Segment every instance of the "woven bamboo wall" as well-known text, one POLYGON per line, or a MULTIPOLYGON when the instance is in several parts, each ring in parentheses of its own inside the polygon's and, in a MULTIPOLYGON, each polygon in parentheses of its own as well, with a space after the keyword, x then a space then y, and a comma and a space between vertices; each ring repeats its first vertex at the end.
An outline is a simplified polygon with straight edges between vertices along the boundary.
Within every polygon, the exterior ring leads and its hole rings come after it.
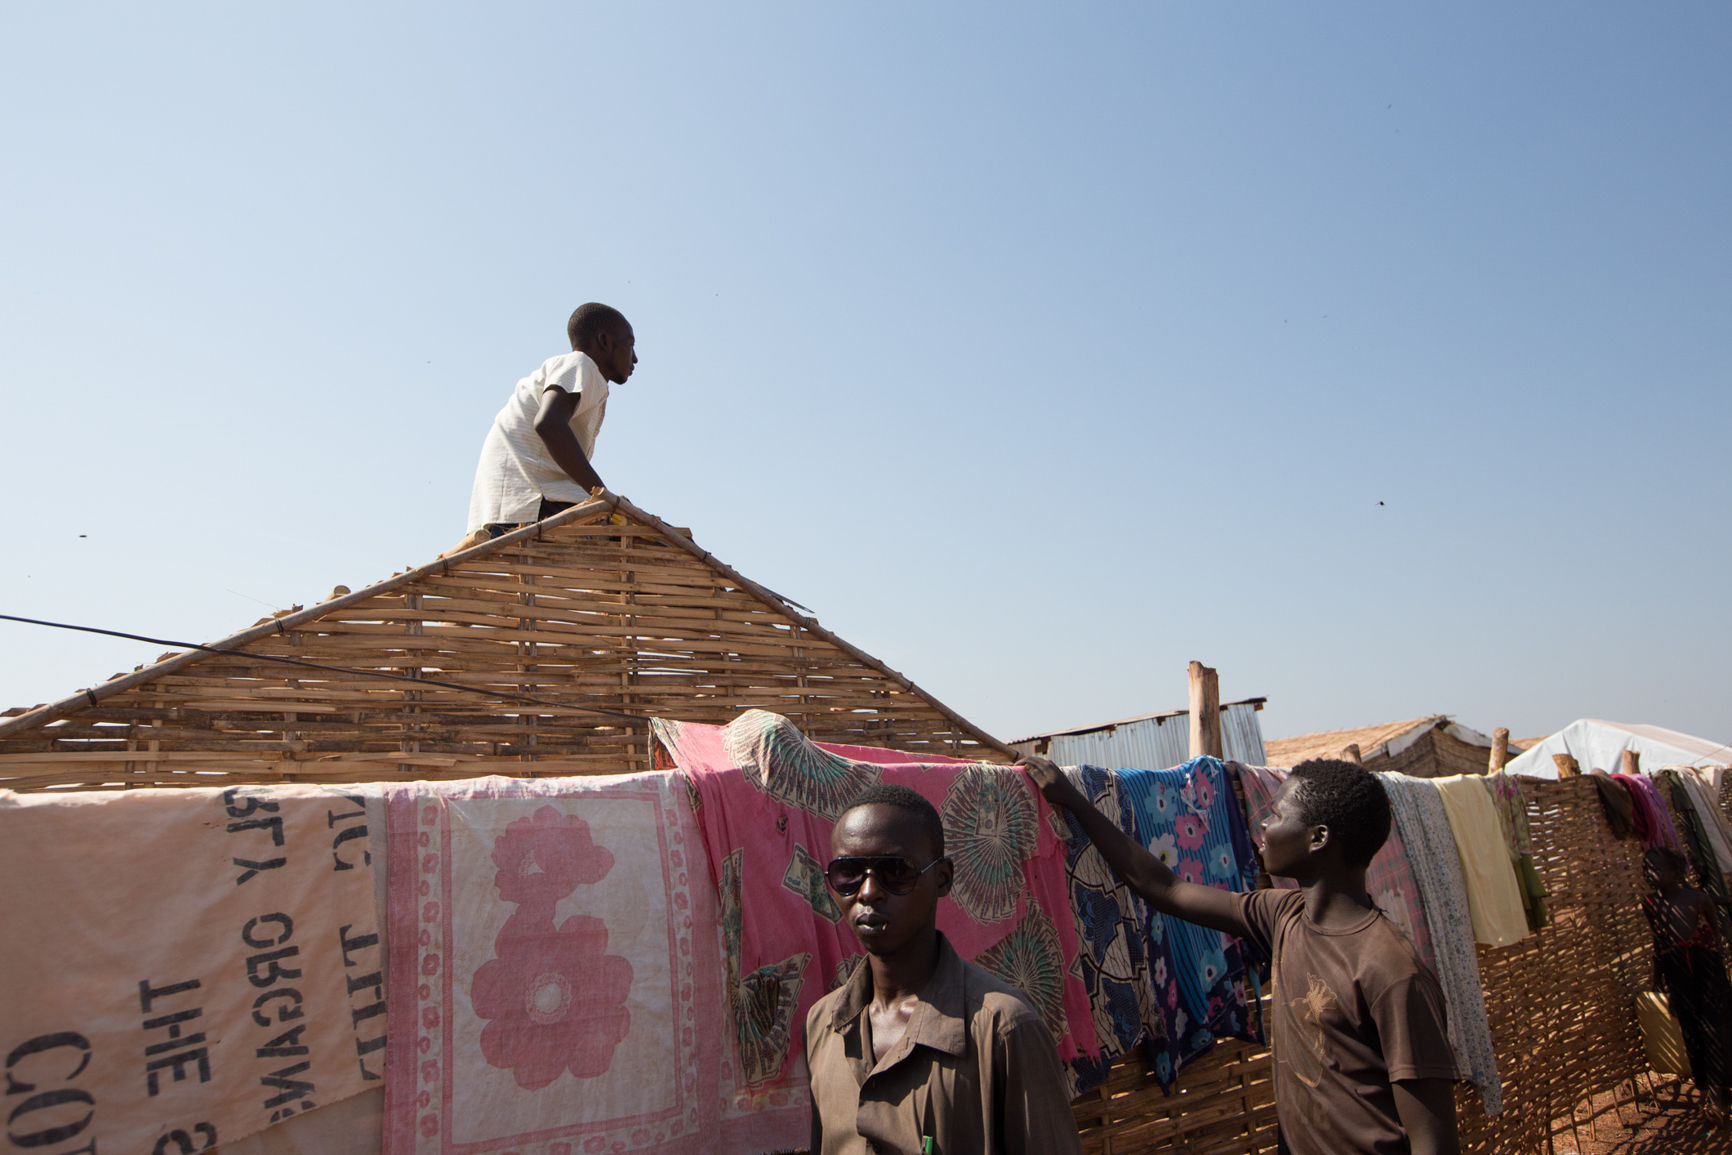
POLYGON ((1145 1152, 1180 1152, 1219 1155, 1275 1151, 1277 1137, 1270 1054, 1267 1048, 1229 1040, 1183 1069, 1172 1094, 1164 1094, 1150 1066, 1140 1057, 1126 1057, 1113 1067, 1106 1082, 1075 1100, 1072 1107, 1087 1155, 1134 1155, 1145 1152))
POLYGON ((1505 1111, 1495 1119, 1487 1119, 1474 1103, 1460 1112, 1465 1151, 1512 1152, 1550 1151, 1553 1134, 1569 1128, 1576 1104, 1597 1093, 1633 1087, 1634 1076, 1648 1069, 1634 1008, 1635 994, 1649 987, 1653 969, 1652 939, 1638 902, 1647 889, 1640 876, 1641 843, 1613 839, 1592 783, 1582 777, 1559 781, 1522 779, 1535 844, 1536 864, 1548 890, 1548 926, 1510 948, 1478 948, 1503 1085, 1505 1111))
POLYGON ((218 645, 241 653, 174 655, 75 698, 0 721, 0 787, 25 790, 312 780, 325 781, 623 773, 650 767, 645 724, 584 709, 721 724, 753 706, 784 714, 812 738, 1004 761, 997 743, 896 674, 716 561, 677 531, 611 495, 525 530, 305 611, 269 620, 218 645), (335 672, 273 664, 266 654, 338 666, 335 672), (426 687, 382 675, 455 683, 460 688, 426 687))
MULTIPOLYGON (((1613 840, 1591 782, 1581 778, 1561 781, 1522 779, 1536 848, 1536 864, 1549 891, 1549 925, 1511 948, 1479 947, 1479 959, 1503 1087, 1504 1112, 1488 1119, 1471 1089, 1458 1090, 1458 1115, 1464 1152, 1522 1155, 1551 1151, 1554 1135, 1571 1130, 1575 1104, 1603 1091, 1621 1091, 1626 1099, 1639 1093, 1633 1077, 1648 1069, 1634 1012, 1634 995, 1648 987, 1653 965, 1650 935, 1640 912, 1640 843, 1613 840)), ((1226 1155, 1275 1151, 1274 1114, 1269 1052, 1263 1048, 1230 1042, 1183 1071, 1173 1096, 1165 1096, 1142 1058, 1128 1058, 1115 1067, 1106 1084, 1072 1104, 1087 1152, 1114 1155, 1177 1151, 1226 1155)))

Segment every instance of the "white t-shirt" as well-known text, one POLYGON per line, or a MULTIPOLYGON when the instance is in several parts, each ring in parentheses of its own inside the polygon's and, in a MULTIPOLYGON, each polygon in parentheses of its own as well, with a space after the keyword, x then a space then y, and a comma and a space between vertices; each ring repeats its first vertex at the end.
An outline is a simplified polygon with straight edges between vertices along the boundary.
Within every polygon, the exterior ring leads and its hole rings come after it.
POLYGON ((580 396, 569 423, 586 458, 593 459, 595 441, 604 417, 609 384, 590 357, 575 351, 548 359, 536 372, 518 382, 508 403, 500 410, 484 443, 472 491, 467 531, 471 533, 490 523, 512 524, 535 521, 542 499, 576 502, 588 499, 588 492, 555 462, 533 426, 545 389, 557 387, 580 396))

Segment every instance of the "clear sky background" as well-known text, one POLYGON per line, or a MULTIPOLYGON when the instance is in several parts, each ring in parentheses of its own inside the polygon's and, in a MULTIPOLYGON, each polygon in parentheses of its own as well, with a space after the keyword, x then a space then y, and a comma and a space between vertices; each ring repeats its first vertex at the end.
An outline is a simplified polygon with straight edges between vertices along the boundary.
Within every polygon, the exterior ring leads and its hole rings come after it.
MULTIPOLYGON (((458 542, 481 438, 517 379, 563 348, 565 316, 590 298, 619 305, 636 324, 642 366, 612 400, 595 461, 604 480, 1002 738, 1184 705, 1187 660, 1218 666, 1225 698, 1266 695, 1268 737, 1442 712, 1528 737, 1591 715, 1732 739, 1727 709, 1732 464, 1732 10, 1724 5, 735 5, 252 6, 10 5, 0 17, 0 611, 208 641, 280 608, 384 578, 458 542)), ((0 623, 0 705, 49 701, 154 657, 163 649, 0 623)))

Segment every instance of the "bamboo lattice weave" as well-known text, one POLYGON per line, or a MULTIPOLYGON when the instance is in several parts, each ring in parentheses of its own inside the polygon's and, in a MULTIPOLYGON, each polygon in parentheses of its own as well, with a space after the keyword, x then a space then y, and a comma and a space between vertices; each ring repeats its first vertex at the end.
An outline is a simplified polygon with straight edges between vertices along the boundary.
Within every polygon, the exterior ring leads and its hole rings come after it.
POLYGON ((723 724, 750 707, 784 714, 813 738, 1000 761, 1000 746, 907 681, 721 565, 679 533, 620 499, 608 497, 459 556, 282 620, 282 630, 230 646, 244 653, 200 654, 141 669, 114 692, 95 687, 96 704, 74 703, 33 724, 32 715, 0 721, 0 786, 20 790, 289 781, 325 781, 624 773, 651 767, 645 724, 592 711, 723 724), (260 659, 268 654, 339 668, 314 671, 260 659), (419 688, 403 678, 459 684, 419 688))

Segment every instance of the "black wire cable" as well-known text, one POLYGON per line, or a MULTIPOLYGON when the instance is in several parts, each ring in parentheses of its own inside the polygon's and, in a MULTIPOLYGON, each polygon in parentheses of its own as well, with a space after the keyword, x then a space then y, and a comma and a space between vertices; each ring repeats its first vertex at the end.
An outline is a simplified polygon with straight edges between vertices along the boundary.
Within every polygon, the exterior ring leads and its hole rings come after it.
MULTIPOLYGON (((327 665, 304 660, 250 651, 203 645, 100 628, 48 621, 0 613, 0 620, 89 633, 216 654, 224 654, 342 674, 402 681, 417 686, 446 688, 502 699, 561 709, 574 709, 647 724, 648 717, 598 707, 553 701, 461 684, 355 668, 327 665)), ((92 690, 85 690, 94 705, 96 701, 92 690)), ((260 709, 270 709, 269 703, 261 705, 260 709)))

